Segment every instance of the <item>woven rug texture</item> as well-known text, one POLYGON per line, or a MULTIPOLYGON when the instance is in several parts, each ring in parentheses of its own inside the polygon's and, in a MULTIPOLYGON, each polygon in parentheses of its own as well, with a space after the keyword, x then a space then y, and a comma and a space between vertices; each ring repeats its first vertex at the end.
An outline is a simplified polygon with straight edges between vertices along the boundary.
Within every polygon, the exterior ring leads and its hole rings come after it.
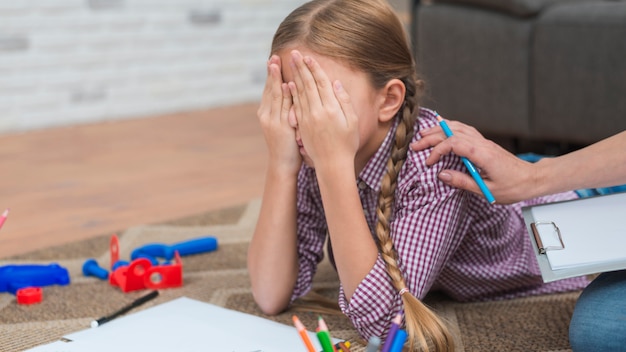
MULTIPOLYGON (((199 237, 212 236, 217 237, 219 246, 217 251, 182 257, 184 286, 160 290, 159 297, 132 311, 136 312, 183 296, 269 319, 292 326, 291 316, 296 313, 307 327, 315 326, 319 312, 290 310, 276 316, 266 316, 258 308, 252 298, 246 267, 246 252, 259 212, 260 200, 255 200, 248 204, 221 210, 208 212, 165 223, 133 227, 117 234, 120 240, 120 259, 129 259, 132 250, 148 243, 174 243, 199 237)), ((0 259, 0 265, 19 264, 41 264, 58 263, 70 271, 71 283, 66 286, 48 286, 43 288, 43 302, 32 305, 17 305, 15 296, 8 293, 0 293, 0 352, 21 351, 58 340, 64 335, 89 328, 91 321, 114 311, 146 293, 142 290, 126 293, 104 281, 82 275, 81 267, 87 258, 95 258, 102 267, 110 268, 109 234, 82 241, 12 257, 0 259)), ((570 351, 568 340, 568 327, 578 292, 501 301, 472 303, 457 303, 443 296, 432 294, 425 301, 449 322, 452 329, 457 335, 458 351, 467 352, 490 351, 538 351, 545 352, 570 351)), ((347 318, 340 314, 324 316, 333 337, 350 340, 354 352, 364 351, 363 343, 347 318)), ((314 283, 314 291, 335 300, 339 284, 337 275, 326 259, 318 271, 314 283)))

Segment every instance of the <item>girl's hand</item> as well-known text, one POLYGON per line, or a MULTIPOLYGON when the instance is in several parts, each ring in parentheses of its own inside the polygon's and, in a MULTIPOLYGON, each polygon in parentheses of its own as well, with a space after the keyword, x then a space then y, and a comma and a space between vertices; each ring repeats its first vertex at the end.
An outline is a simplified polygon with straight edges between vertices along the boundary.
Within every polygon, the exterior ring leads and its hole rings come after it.
MULTIPOLYGON (((269 151, 269 159, 270 167, 275 168, 282 168, 289 172, 297 173, 300 167, 302 160, 296 140, 295 126, 289 123, 289 114, 293 115, 291 94, 287 85, 282 79, 280 58, 275 54, 268 60, 268 74, 260 105, 257 113, 269 151)), ((292 115, 291 120, 296 120, 292 115)))
POLYGON ((354 166, 354 161, 359 144, 358 118, 353 110, 350 98, 339 81, 331 82, 327 75, 315 60, 310 57, 303 57, 299 51, 293 50, 292 55, 292 68, 294 80, 288 84, 291 93, 296 114, 299 133, 305 150, 312 160, 316 168, 320 167, 322 163, 328 163, 332 165, 345 165, 349 163, 354 166))

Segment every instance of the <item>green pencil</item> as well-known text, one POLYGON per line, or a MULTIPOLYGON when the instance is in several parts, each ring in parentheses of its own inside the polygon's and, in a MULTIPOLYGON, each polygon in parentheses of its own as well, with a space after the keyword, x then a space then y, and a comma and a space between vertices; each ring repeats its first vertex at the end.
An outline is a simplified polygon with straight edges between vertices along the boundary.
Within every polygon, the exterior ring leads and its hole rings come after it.
POLYGON ((322 347, 323 352, 334 352, 334 347, 333 345, 329 334, 328 331, 319 331, 316 333, 319 341, 322 347))

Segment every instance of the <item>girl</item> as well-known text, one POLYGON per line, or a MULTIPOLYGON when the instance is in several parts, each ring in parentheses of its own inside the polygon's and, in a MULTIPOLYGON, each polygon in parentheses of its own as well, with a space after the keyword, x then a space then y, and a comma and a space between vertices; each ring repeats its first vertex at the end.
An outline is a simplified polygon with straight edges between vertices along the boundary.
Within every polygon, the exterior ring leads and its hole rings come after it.
MULTIPOLYGON (((323 246, 328 236, 328 254, 340 278, 339 305, 365 339, 374 336, 385 337, 394 316, 402 309, 412 348, 428 349, 429 342, 437 350, 454 350, 453 341, 442 321, 418 300, 436 288, 461 301, 503 298, 579 289, 587 282, 581 278, 543 285, 521 214, 521 206, 489 205, 482 197, 447 186, 436 178, 442 169, 465 170, 461 160, 453 155, 442 156, 442 161, 431 167, 424 166, 428 151, 409 151, 409 144, 419 138, 418 130, 437 126, 436 114, 417 105, 422 88, 403 26, 391 7, 383 0, 313 0, 296 9, 282 22, 274 36, 268 67, 268 76, 258 114, 269 150, 269 162, 261 211, 248 253, 248 266, 254 298, 264 313, 277 314, 310 290, 316 267, 323 258, 323 246)), ((574 197, 572 193, 540 199, 535 203, 574 197)))

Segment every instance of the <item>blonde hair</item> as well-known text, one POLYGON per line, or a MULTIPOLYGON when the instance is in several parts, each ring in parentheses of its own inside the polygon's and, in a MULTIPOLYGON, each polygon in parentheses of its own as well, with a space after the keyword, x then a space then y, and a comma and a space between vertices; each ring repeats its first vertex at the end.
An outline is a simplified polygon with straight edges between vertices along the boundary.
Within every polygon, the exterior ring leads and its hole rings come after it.
POLYGON ((398 115, 399 120, 391 153, 383 180, 378 202, 376 233, 379 249, 393 284, 400 294, 404 307, 405 323, 411 350, 430 350, 431 345, 437 351, 454 351, 454 341, 448 329, 440 318, 410 292, 398 264, 398 256, 391 240, 389 222, 392 216, 394 197, 398 176, 406 159, 409 144, 413 137, 418 111, 419 96, 423 89, 423 83, 418 76, 406 32, 397 15, 385 0, 312 0, 295 9, 281 24, 274 35, 271 52, 276 53, 293 45, 302 45, 320 55, 338 60, 354 69, 367 73, 374 88, 379 90, 391 79, 400 79, 406 87, 405 101, 398 115))

